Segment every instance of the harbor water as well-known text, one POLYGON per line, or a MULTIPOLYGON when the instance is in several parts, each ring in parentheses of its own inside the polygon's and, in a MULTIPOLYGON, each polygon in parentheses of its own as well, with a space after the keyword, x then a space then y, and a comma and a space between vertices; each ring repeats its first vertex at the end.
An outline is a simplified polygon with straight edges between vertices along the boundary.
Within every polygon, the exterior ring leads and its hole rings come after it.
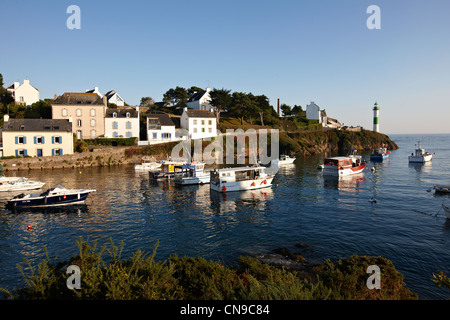
POLYGON ((436 270, 450 271, 450 222, 440 208, 443 202, 450 201, 447 195, 435 195, 431 188, 436 184, 450 184, 450 135, 389 135, 400 146, 384 162, 371 162, 368 154, 363 154, 369 165, 363 174, 343 179, 325 179, 317 166, 323 162, 323 156, 299 157, 294 164, 282 167, 274 180, 273 188, 249 192, 222 194, 211 191, 209 185, 179 187, 170 182, 151 183, 148 172, 135 172, 132 166, 122 166, 42 171, 7 172, 6 175, 26 176, 31 179, 46 182, 45 189, 59 184, 67 188, 96 188, 96 192, 90 195, 85 206, 52 210, 38 210, 13 213, 3 206, 11 194, 0 193, 0 287, 9 289, 23 285, 23 279, 17 267, 26 258, 35 266, 43 259, 45 246, 51 259, 66 260, 77 253, 76 241, 79 236, 105 245, 110 237, 117 244, 124 242, 123 256, 128 257, 139 248, 150 254, 159 240, 156 259, 165 260, 171 255, 202 257, 232 266, 240 255, 267 253, 276 248, 287 248, 294 251, 297 243, 309 243, 308 254, 319 262, 357 255, 381 256, 392 260, 398 271, 404 275, 406 286, 422 299, 449 299, 450 291, 436 286, 430 279, 436 270), (434 154, 432 163, 409 165, 408 158, 420 138, 423 148, 434 154))

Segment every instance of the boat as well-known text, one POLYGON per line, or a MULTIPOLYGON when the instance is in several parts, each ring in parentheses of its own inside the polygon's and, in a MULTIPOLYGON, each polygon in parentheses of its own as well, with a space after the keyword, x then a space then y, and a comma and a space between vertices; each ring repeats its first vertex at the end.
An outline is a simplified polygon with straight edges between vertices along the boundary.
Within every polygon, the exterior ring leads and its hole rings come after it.
POLYGON ((22 191, 39 189, 43 187, 45 184, 45 182, 36 181, 30 180, 26 178, 20 178, 18 179, 13 181, 7 182, 0 182, 0 192, 22 191))
POLYGON ((385 159, 389 158, 390 153, 391 153, 386 147, 382 146, 381 148, 377 148, 373 149, 372 153, 370 156, 370 160, 381 161, 385 159))
POLYGON ((160 170, 154 170, 149 172, 150 179, 153 180, 159 180, 172 179, 174 176, 176 172, 181 171, 181 166, 182 166, 188 163, 184 161, 182 161, 163 160, 159 169, 160 170))
POLYGON ((175 169, 182 169, 179 171, 174 173, 174 182, 179 185, 189 185, 202 184, 206 184, 210 183, 210 173, 204 171, 205 163, 201 162, 193 162, 193 163, 175 167, 175 169))
POLYGON ((252 190, 271 187, 273 179, 278 171, 278 160, 272 160, 270 167, 261 166, 260 164, 250 167, 251 166, 229 168, 215 169, 210 172, 210 189, 214 191, 221 192, 252 190))
POLYGON ((442 185, 434 185, 433 189, 435 190, 435 193, 450 193, 450 186, 442 185))
POLYGON ((292 164, 295 160, 296 159, 295 157, 291 157, 288 155, 281 155, 279 160, 278 165, 292 164))
POLYGON ((10 208, 20 208, 43 207, 63 206, 70 205, 80 204, 84 203, 89 194, 96 191, 95 189, 67 189, 59 185, 49 189, 42 193, 38 194, 23 194, 18 195, 7 201, 6 206, 10 208))
POLYGON ((325 158, 324 162, 323 171, 323 175, 328 176, 332 176, 339 177, 344 176, 361 173, 366 167, 366 162, 362 160, 360 156, 339 156, 337 157, 333 157, 325 158))
POLYGON ((450 207, 446 206, 443 202, 442 207, 446 215, 446 218, 449 219, 450 219, 450 207))
POLYGON ((7 177, 3 174, 0 174, 0 183, 14 182, 15 181, 22 179, 26 179, 28 178, 22 177, 7 177))
POLYGON ((135 164, 134 169, 137 170, 154 170, 161 167, 162 163, 153 161, 153 160, 147 158, 143 158, 139 164, 135 164))
POLYGON ((421 149, 420 141, 419 139, 417 147, 415 150, 416 151, 409 156, 408 157, 408 161, 411 163, 423 163, 428 162, 432 160, 432 154, 428 152, 424 152, 426 151, 422 148, 421 149))

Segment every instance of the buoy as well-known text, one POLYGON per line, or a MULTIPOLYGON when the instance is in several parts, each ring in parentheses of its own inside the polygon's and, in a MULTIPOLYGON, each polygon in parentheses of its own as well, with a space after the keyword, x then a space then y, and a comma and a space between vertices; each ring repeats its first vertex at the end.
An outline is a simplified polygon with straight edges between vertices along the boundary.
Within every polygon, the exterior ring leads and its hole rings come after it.
POLYGON ((255 182, 254 182, 250 185, 254 187, 255 186, 255 182))
POLYGON ((372 198, 368 201, 371 203, 376 203, 377 201, 373 198, 372 198))
POLYGON ((63 199, 66 199, 66 195, 63 195, 63 199))
POLYGON ((225 186, 223 186, 222 189, 222 191, 226 191, 227 190, 225 186))
POLYGON ((267 181, 265 180, 262 182, 265 184, 267 184, 267 181))
POLYGON ((32 225, 28 224, 27 226, 27 230, 32 230, 32 225))

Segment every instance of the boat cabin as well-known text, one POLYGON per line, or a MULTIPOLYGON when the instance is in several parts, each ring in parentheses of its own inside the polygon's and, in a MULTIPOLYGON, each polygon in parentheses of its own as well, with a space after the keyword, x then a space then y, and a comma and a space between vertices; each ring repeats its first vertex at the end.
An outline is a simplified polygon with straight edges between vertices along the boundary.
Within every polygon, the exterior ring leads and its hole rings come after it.
POLYGON ((211 180, 219 182, 220 179, 227 181, 234 181, 239 182, 237 181, 253 180, 258 179, 261 175, 260 168, 242 167, 244 168, 233 168, 217 170, 211 171, 211 180))
POLYGON ((361 165, 361 158, 357 157, 333 157, 331 158, 326 158, 324 161, 324 166, 335 166, 339 168, 353 167, 357 167, 361 165))

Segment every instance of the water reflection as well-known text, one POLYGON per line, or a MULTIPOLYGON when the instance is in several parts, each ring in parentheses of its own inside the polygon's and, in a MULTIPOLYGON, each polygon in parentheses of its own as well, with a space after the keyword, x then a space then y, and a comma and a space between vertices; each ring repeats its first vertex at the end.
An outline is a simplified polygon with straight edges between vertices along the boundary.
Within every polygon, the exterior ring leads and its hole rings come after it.
POLYGON ((413 169, 417 172, 424 172, 428 173, 431 171, 432 167, 432 162, 430 161, 431 162, 419 163, 408 163, 408 167, 413 169))
POLYGON ((361 173, 353 175, 339 177, 327 176, 323 176, 324 180, 324 187, 338 190, 348 192, 356 192, 362 185, 366 180, 364 173, 361 173))

